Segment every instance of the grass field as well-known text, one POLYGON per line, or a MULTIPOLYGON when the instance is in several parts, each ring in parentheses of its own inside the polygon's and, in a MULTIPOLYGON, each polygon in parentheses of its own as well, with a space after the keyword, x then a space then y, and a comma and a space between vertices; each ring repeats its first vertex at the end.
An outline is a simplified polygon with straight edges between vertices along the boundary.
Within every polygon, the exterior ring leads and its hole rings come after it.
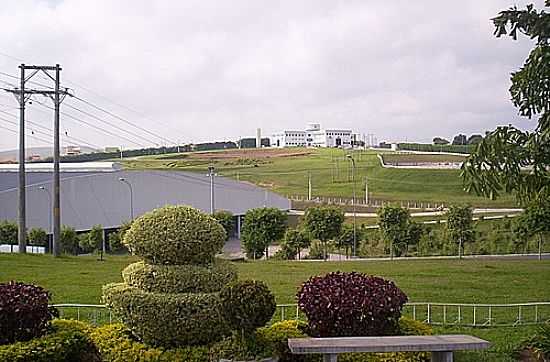
MULTIPOLYGON (((313 196, 342 197, 351 197, 353 192, 353 184, 351 176, 351 161, 345 157, 347 151, 336 149, 297 149, 283 150, 283 155, 273 154, 273 150, 241 150, 236 154, 232 151, 164 155, 142 157, 125 161, 125 167, 129 169, 155 169, 184 170, 204 173, 210 164, 214 165, 220 175, 251 182, 279 193, 289 195, 307 195, 308 173, 311 173, 313 196), (233 157, 224 157, 229 152, 233 152, 233 157)), ((463 188, 459 170, 415 170, 388 169, 381 166, 376 153, 372 151, 354 151, 353 156, 357 166, 356 178, 357 196, 364 199, 365 178, 368 177, 369 194, 371 198, 383 200, 408 200, 449 203, 456 202, 469 203, 476 206, 514 206, 515 202, 510 196, 494 201, 466 193, 463 188)))
MULTIPOLYGON (((296 291, 300 284, 311 276, 333 271, 358 271, 381 276, 393 280, 408 295, 411 302, 504 303, 550 301, 550 289, 547 284, 550 273, 550 260, 541 261, 451 260, 416 260, 418 261, 336 262, 249 262, 236 264, 240 277, 264 280, 274 293, 278 303, 294 303, 296 291)), ((0 254, 0 282, 15 280, 33 283, 43 286, 52 292, 54 303, 100 303, 101 285, 121 280, 121 270, 128 264, 138 259, 127 256, 108 256, 105 262, 100 262, 93 256, 71 257, 67 256, 57 259, 50 256, 0 254)), ((476 335, 492 341, 495 345, 489 354, 463 354, 463 361, 489 360, 500 361, 504 358, 498 351, 509 353, 510 348, 521 339, 533 333, 535 327, 526 326, 514 328, 492 328, 436 327, 436 333, 463 333, 476 335)))
POLYGON ((455 155, 451 154, 426 154, 404 153, 386 153, 382 155, 382 156, 385 163, 396 164, 407 164, 430 163, 452 163, 463 162, 466 158, 466 156, 455 155))

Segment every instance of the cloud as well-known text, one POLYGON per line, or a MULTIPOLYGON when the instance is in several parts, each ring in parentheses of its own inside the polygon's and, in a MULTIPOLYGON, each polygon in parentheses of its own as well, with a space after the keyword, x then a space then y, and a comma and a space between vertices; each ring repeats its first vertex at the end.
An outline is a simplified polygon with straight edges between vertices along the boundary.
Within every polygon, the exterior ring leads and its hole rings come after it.
MULTIPOLYGON (((495 39, 490 18, 514 4, 497 0, 456 2, 429 0, 413 2, 403 0, 390 2, 309 0, 299 1, 202 1, 70 0, 64 1, 20 0, 3 4, 0 14, 3 30, 0 35, 0 52, 23 59, 26 63, 63 64, 62 82, 80 96, 166 138, 184 142, 229 139, 254 135, 257 126, 266 134, 285 128, 301 128, 308 122, 320 122, 328 127, 348 127, 360 132, 376 134, 379 140, 429 140, 435 136, 451 136, 459 132, 480 133, 499 124, 513 123, 524 128, 533 128, 534 122, 518 118, 508 96, 509 73, 520 67, 532 45, 529 40, 495 39)), ((103 134, 64 117, 63 128, 70 134, 101 146, 114 145, 135 146, 126 141, 103 134)), ((17 74, 17 60, 0 55, 0 71, 17 74)), ((16 146, 16 136, 0 130, 0 149, 16 146)), ((29 116, 45 125, 51 124, 51 115, 29 108, 29 116)), ((93 112, 122 127, 130 127, 68 98, 66 103, 93 112)), ((134 130, 144 138, 153 141, 153 135, 134 130)), ((0 97, 0 103, 15 102, 4 95, 0 97)), ((64 111, 77 116, 76 112, 65 106, 64 111)))

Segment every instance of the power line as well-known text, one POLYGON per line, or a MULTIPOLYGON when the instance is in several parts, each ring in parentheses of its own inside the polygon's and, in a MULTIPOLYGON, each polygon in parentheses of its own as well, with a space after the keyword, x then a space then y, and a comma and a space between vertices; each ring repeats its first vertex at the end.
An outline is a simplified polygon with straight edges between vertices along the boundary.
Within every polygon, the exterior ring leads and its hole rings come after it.
POLYGON ((93 104, 92 103, 81 98, 76 96, 73 96, 73 98, 78 100, 88 105, 113 117, 122 121, 127 124, 132 126, 145 132, 162 140, 167 141, 170 143, 174 144, 178 143, 164 137, 146 129, 127 120, 111 112, 93 104))
MULTIPOLYGON (((50 143, 50 141, 46 140, 36 136, 31 135, 27 136, 38 140, 39 140, 43 142, 50 143)), ((18 132, 8 128, 1 126, 0 125, 0 129, 3 129, 11 132, 17 135, 18 133, 18 132)))
MULTIPOLYGON (((98 127, 90 123, 63 112, 60 113, 73 120, 84 124, 101 132, 116 138, 124 140, 144 148, 147 148, 147 146, 134 141, 130 139, 120 135, 118 135, 105 129, 101 128, 98 127)), ((49 109, 53 109, 52 107, 48 106, 41 102, 35 100, 36 103, 44 107, 49 109)))
POLYGON ((154 141, 151 141, 151 140, 133 132, 124 129, 106 121, 88 112, 82 110, 69 104, 66 105, 66 106, 91 118, 101 122, 110 126, 120 131, 125 132, 137 138, 139 138, 153 144, 157 146, 159 146, 159 144, 154 141))

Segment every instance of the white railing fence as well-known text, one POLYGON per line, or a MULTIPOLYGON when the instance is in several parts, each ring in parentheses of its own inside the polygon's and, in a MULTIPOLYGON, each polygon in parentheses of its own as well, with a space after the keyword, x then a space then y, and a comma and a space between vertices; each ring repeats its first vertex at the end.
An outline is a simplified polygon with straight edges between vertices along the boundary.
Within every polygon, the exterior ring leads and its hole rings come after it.
MULTIPOLYGON (((403 315, 413 319, 433 325, 479 327, 494 327, 530 325, 539 324, 550 322, 550 302, 519 303, 511 304, 478 304, 456 303, 432 303, 422 302, 420 303, 408 303, 404 306, 403 315)), ((114 319, 110 310, 105 305, 85 304, 55 304, 51 306, 58 308, 61 318, 68 318, 87 321, 95 325, 112 323, 114 319)), ((297 304, 278 304, 272 321, 278 321, 298 319, 305 320, 305 315, 299 309, 297 304)))

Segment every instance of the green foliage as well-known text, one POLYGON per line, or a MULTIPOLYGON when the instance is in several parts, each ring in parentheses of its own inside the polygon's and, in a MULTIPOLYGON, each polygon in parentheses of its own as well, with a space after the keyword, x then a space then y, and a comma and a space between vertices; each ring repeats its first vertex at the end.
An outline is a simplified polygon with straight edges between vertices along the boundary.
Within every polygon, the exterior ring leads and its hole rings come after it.
POLYGON ((28 235, 28 241, 30 245, 41 246, 46 246, 48 241, 48 236, 45 230, 41 228, 33 228, 29 230, 28 235))
POLYGON ((88 234, 89 243, 92 250, 93 251, 101 251, 102 253, 103 247, 103 227, 100 225, 94 225, 88 234))
POLYGON ((9 245, 14 245, 18 243, 18 225, 10 221, 4 220, 0 222, 0 243, 11 244, 9 245))
POLYGON ((207 264, 211 262, 215 254, 219 253, 223 246, 226 236, 224 229, 214 218, 196 209, 185 206, 166 206, 147 213, 134 220, 131 227, 124 236, 124 243, 133 254, 143 257, 146 262, 153 264, 207 264))
POLYGON ((78 244, 81 252, 85 253, 89 253, 92 251, 89 240, 89 236, 87 232, 83 233, 78 234, 78 244))
POLYGON ((432 142, 433 142, 434 145, 446 145, 450 143, 447 139, 439 137, 434 137, 432 142))
MULTIPOLYGON (((519 10, 515 7, 501 13, 493 19, 496 36, 509 35, 515 40, 518 32, 536 40, 536 44, 530 53, 524 65, 519 71, 512 73, 510 92, 513 104, 517 107, 520 115, 530 118, 538 116, 538 125, 534 132, 523 131, 511 126, 499 127, 488 135, 479 145, 476 152, 469 157, 462 167, 462 173, 466 189, 487 197, 494 198, 503 193, 514 193, 522 201, 550 197, 550 47, 548 43, 550 36, 550 14, 543 11, 537 11, 531 4, 524 10, 519 10)), ((545 5, 550 7, 550 2, 546 0, 545 5)))
POLYGON ((540 326, 535 334, 520 343, 520 352, 523 350, 529 350, 534 357, 538 358, 537 361, 546 361, 550 356, 550 322, 546 322, 546 323, 540 326))
POLYGON ((78 255, 79 249, 79 239, 75 229, 67 225, 63 225, 61 229, 60 236, 60 251, 63 253, 78 255))
POLYGON ((292 354, 288 346, 288 338, 300 338, 309 337, 306 333, 307 327, 307 323, 297 320, 287 320, 285 321, 277 322, 267 327, 260 328, 257 332, 258 339, 264 341, 265 344, 270 345, 274 355, 279 358, 279 362, 315 362, 320 360, 320 355, 302 355, 292 354))
POLYGON ((401 254, 402 250, 406 248, 409 235, 408 234, 409 229, 410 215, 408 210, 398 206, 385 205, 378 210, 378 220, 381 232, 386 240, 390 242, 390 255, 393 257, 395 251, 399 257, 401 254))
POLYGON ((221 312, 224 318, 231 329, 245 336, 250 336, 256 329, 265 325, 272 317, 276 308, 275 297, 264 282, 253 280, 245 280, 231 283, 224 287, 220 293, 221 305, 221 312))
POLYGON ((453 138, 452 145, 464 145, 468 144, 466 135, 462 134, 458 134, 453 138))
POLYGON ((132 222, 128 221, 124 222, 116 232, 112 232, 108 235, 108 239, 109 249, 113 252, 118 253, 116 252, 128 251, 123 243, 124 236, 131 226, 132 222))
POLYGON ((204 345, 221 339, 228 331, 223 319, 219 313, 221 307, 218 293, 181 293, 177 294, 159 293, 150 293, 122 283, 104 285, 103 292, 103 300, 111 309, 115 317, 119 318, 132 332, 138 338, 144 342, 153 346, 174 347, 182 345, 204 345))
MULTIPOLYGON (((336 240, 336 246, 340 249, 345 249, 346 255, 349 255, 349 250, 353 250, 354 240, 354 231, 352 225, 344 225, 340 234, 336 240)), ((361 237, 361 230, 356 230, 356 241, 358 244, 361 237)))
POLYGON ((461 153, 466 154, 470 153, 473 149, 473 145, 459 144, 432 144, 410 143, 398 143, 398 150, 407 150, 425 152, 438 152, 461 153))
POLYGON ((235 334, 233 334, 219 342, 215 343, 210 349, 210 361, 221 361, 225 360, 236 361, 256 361, 271 357, 273 352, 270 345, 260 338, 259 339, 255 333, 244 339, 235 334))
POLYGON ((97 350, 85 333, 85 325, 75 321, 54 320, 52 323, 52 328, 51 332, 41 337, 25 342, 21 342, 0 346, 0 361, 27 362, 97 362, 101 361, 100 357, 97 350))
POLYGON ((469 206, 451 205, 446 213, 447 219, 447 229, 451 238, 458 244, 459 250, 460 257, 463 253, 464 243, 475 241, 475 237, 473 221, 473 209, 469 206))
POLYGON ((124 280, 128 285, 136 287, 147 292, 172 293, 207 293, 216 292, 220 290, 227 284, 236 280, 237 275, 233 267, 228 263, 224 261, 215 259, 211 264, 203 265, 180 265, 172 266, 147 264, 142 261, 131 264, 122 271, 122 275, 124 280))
POLYGON ((332 206, 319 206, 317 207, 309 207, 304 214, 303 223, 305 230, 310 233, 310 235, 313 239, 317 239, 325 242, 329 240, 334 239, 340 234, 344 219, 344 211, 338 207, 332 206))
POLYGON ((233 233, 234 227, 234 219, 233 215, 230 211, 222 210, 218 210, 214 212, 213 217, 221 224, 224 229, 226 233, 226 240, 228 240, 230 235, 233 233))
POLYGON ((269 245, 283 237, 286 228, 287 216, 283 211, 275 208, 257 208, 246 211, 243 226, 241 232, 241 238, 247 254, 249 258, 261 258, 269 245))
POLYGON ((294 260, 298 256, 300 259, 300 253, 303 248, 306 248, 310 245, 311 241, 306 233, 301 230, 297 229, 290 228, 286 230, 283 241, 280 245, 281 249, 277 254, 278 257, 285 260, 294 260))
POLYGON ((115 323, 92 329, 89 333, 91 339, 97 347, 102 356, 102 360, 112 362, 125 362, 129 361, 138 362, 170 362, 174 361, 199 362, 204 362, 209 361, 209 354, 208 347, 202 346, 193 346, 181 347, 173 349, 165 349, 152 347, 135 340, 128 329, 123 324, 115 323))

